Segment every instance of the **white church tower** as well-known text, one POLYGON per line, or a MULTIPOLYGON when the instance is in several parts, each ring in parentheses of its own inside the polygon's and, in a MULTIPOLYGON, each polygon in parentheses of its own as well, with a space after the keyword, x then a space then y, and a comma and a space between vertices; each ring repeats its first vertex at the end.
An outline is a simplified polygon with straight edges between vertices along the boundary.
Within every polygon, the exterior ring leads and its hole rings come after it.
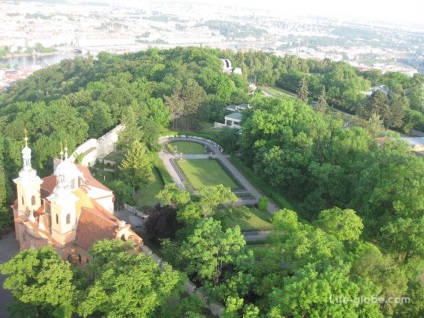
MULTIPOLYGON (((51 231, 52 238, 61 244, 69 243, 75 239, 77 222, 76 203, 79 199, 73 192, 78 186, 78 182, 79 172, 76 166, 68 159, 67 148, 65 148, 65 159, 56 167, 55 174, 59 180, 51 195, 47 198, 51 204, 50 208, 51 222, 51 231)), ((61 158, 63 154, 61 151, 61 158)))
POLYGON ((37 174, 36 170, 31 167, 31 150, 28 146, 28 139, 25 131, 25 146, 22 151, 23 167, 19 173, 19 177, 13 180, 17 186, 17 210, 14 210, 15 218, 19 216, 23 220, 33 220, 35 211, 40 207, 41 201, 40 186, 43 182, 37 174))

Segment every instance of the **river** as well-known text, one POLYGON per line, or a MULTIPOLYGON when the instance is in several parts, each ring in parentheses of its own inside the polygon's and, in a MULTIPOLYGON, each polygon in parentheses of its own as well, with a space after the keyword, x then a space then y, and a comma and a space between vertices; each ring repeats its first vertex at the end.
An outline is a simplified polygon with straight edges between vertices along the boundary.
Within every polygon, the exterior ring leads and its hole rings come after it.
POLYGON ((0 68, 7 66, 14 67, 16 64, 20 67, 26 67, 39 65, 40 66, 44 66, 51 65, 59 63, 62 59, 72 59, 78 54, 74 53, 69 53, 58 52, 60 53, 46 55, 36 56, 24 56, 4 58, 0 58, 0 68))

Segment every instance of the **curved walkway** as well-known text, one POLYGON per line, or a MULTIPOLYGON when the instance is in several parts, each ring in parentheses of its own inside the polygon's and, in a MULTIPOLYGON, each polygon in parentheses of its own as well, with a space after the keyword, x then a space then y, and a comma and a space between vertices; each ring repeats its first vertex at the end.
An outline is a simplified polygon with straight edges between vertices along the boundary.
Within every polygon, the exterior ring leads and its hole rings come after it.
MULTIPOLYGON (((213 154, 197 155, 182 155, 182 159, 207 159, 210 157, 220 160, 221 162, 226 168, 255 199, 253 203, 257 203, 258 201, 263 195, 245 178, 229 160, 230 156, 222 154, 219 146, 204 139, 200 139, 185 137, 168 137, 159 139, 159 144, 167 144, 168 142, 180 140, 200 143, 207 146, 212 150, 213 154)), ((160 157, 172 178, 179 188, 185 189, 183 182, 171 162, 171 160, 180 159, 178 154, 174 154, 166 153, 162 148, 159 154, 160 157)), ((273 214, 280 209, 273 203, 269 202, 267 208, 270 213, 273 214)))

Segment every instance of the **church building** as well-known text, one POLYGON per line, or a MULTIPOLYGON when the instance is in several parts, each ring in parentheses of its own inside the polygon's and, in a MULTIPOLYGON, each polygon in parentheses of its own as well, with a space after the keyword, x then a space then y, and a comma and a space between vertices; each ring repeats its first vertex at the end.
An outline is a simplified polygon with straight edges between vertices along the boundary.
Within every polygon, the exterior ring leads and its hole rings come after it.
POLYGON ((73 163, 68 156, 67 149, 61 153, 61 159, 54 159, 54 174, 41 179, 31 165, 31 150, 28 146, 25 136, 25 146, 22 151, 23 165, 18 178, 14 179, 17 189, 17 199, 12 206, 17 240, 19 241, 21 250, 33 248, 37 249, 43 246, 50 245, 60 254, 63 259, 68 260, 77 265, 83 266, 90 258, 88 251, 97 240, 108 239, 119 239, 134 242, 134 250, 138 250, 143 243, 141 238, 131 230, 130 225, 118 219, 112 214, 114 197, 113 192, 94 178, 87 167, 73 163))

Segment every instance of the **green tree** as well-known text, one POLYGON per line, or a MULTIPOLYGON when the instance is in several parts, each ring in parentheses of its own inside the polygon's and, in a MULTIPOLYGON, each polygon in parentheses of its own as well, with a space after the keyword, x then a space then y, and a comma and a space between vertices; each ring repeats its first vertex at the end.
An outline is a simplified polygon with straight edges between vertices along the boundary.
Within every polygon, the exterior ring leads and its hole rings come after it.
POLYGON ((234 82, 228 76, 224 74, 221 74, 215 78, 212 83, 212 85, 215 95, 221 100, 226 103, 230 102, 231 95, 235 92, 236 88, 234 82))
POLYGON ((382 228, 382 236, 380 239, 381 245, 393 253, 397 254, 399 259, 407 260, 411 257, 418 255, 421 259, 424 255, 424 217, 412 218, 403 218, 399 217, 382 228))
POLYGON ((230 188, 227 188, 221 184, 214 186, 207 186, 200 189, 196 195, 192 197, 190 202, 180 209, 177 214, 178 220, 191 224, 201 218, 205 218, 214 215, 214 217, 224 219, 228 216, 229 209, 224 204, 235 202, 237 198, 230 188))
POLYGON ((367 119, 371 118, 372 115, 379 115, 383 121, 384 122, 388 116, 389 114, 388 98, 386 94, 382 91, 381 90, 377 90, 372 93, 372 94, 370 98, 366 101, 365 112, 365 118, 367 119))
POLYGON ((299 82, 299 87, 297 93, 297 97, 305 103, 309 102, 308 101, 309 90, 308 89, 308 83, 306 77, 303 77, 300 83, 299 82))
POLYGON ((405 116, 405 112, 404 109, 409 107, 408 106, 408 102, 406 98, 401 96, 402 95, 394 94, 391 98, 390 102, 390 106, 388 115, 386 119, 386 124, 388 127, 397 128, 401 127, 403 124, 403 120, 405 116))
POLYGON ((149 106, 150 115, 154 122, 162 128, 166 128, 169 124, 171 118, 170 117, 169 108, 167 108, 164 104, 162 99, 160 98, 151 98, 147 100, 148 108, 149 106))
POLYGON ((161 200, 164 205, 169 205, 175 208, 177 208, 183 206, 189 202, 190 200, 190 194, 189 192, 185 190, 179 189, 175 183, 169 183, 165 185, 164 189, 160 191, 156 197, 160 200, 161 200))
POLYGON ((236 152, 239 148, 238 142, 240 138, 240 135, 237 129, 230 128, 228 127, 224 127, 218 136, 219 141, 218 139, 220 145, 222 146, 225 151, 225 152, 230 154, 236 152))
POLYGON ((259 316, 259 308, 251 304, 244 304, 244 300, 241 298, 228 297, 226 300, 226 305, 225 310, 221 317, 224 318, 258 318, 259 316))
POLYGON ((125 181, 132 186, 134 190, 139 188, 141 185, 146 184, 152 172, 153 162, 152 156, 145 145, 139 141, 134 141, 131 146, 128 150, 126 154, 119 167, 125 181))
POLYGON ((133 192, 133 190, 132 186, 126 183, 122 180, 114 180, 112 181, 107 183, 107 185, 113 192, 117 199, 116 202, 117 205, 124 203, 133 204, 135 203, 132 196, 133 192))
POLYGON ((183 317, 192 318, 206 318, 206 316, 202 314, 203 310, 203 303, 201 299, 196 294, 192 294, 192 295, 184 297, 181 295, 175 295, 154 314, 154 317, 179 318, 183 317))
POLYGON ((377 287, 368 280, 361 280, 357 282, 352 281, 349 276, 350 265, 341 263, 335 266, 313 263, 298 269, 292 277, 284 278, 284 287, 280 289, 276 289, 270 294, 271 317, 291 316, 298 317, 384 317, 380 311, 378 302, 368 303, 359 301, 360 297, 378 297, 379 291, 377 287), (344 301, 345 297, 349 301, 344 301))
POLYGON ((245 247, 246 243, 239 227, 231 228, 224 231, 221 228, 220 222, 210 218, 199 220, 192 235, 187 238, 182 244, 180 251, 187 264, 185 271, 189 276, 195 274, 203 281, 211 281, 214 285, 218 284, 225 268, 230 265, 237 266, 241 262, 246 262, 246 254, 245 247))
POLYGON ((314 223, 328 233, 334 235, 338 240, 343 241, 349 241, 354 240, 358 240, 363 228, 363 224, 361 218, 357 216, 354 210, 350 209, 341 210, 340 208, 334 208, 326 210, 320 212, 318 220, 314 223))
POLYGON ((4 282, 4 288, 11 290, 14 297, 12 305, 14 316, 19 317, 24 316, 29 313, 33 316, 44 317, 71 317, 74 309, 73 303, 75 295, 75 287, 73 283, 73 274, 70 267, 70 263, 64 262, 61 258, 51 246, 43 247, 38 250, 31 249, 22 251, 6 263, 0 265, 0 270, 2 274, 9 275, 4 282))
POLYGON ((183 102, 180 89, 178 89, 173 92, 171 96, 164 96, 165 104, 168 108, 172 116, 172 129, 176 130, 177 128, 178 130, 178 123, 177 119, 180 117, 183 112, 183 102))
POLYGON ((83 299, 79 305, 77 310, 79 314, 85 317, 92 315, 99 315, 109 317, 152 317, 155 309, 164 305, 175 292, 175 288, 180 288, 181 278, 167 263, 161 268, 150 258, 141 253, 129 253, 132 249, 131 244, 118 240, 104 240, 96 243, 89 252, 93 259, 88 265, 88 274, 95 279, 84 292, 83 299))
MULTIPOLYGON (((359 276, 370 280, 381 289, 379 297, 389 300, 392 297, 402 297, 407 294, 408 280, 404 269, 398 266, 392 256, 383 254, 376 246, 370 243, 358 241, 350 245, 350 256, 354 260, 351 272, 351 276, 359 276)), ((391 303, 388 301, 382 305, 381 308, 386 316, 392 316, 394 311, 398 305, 402 308, 404 304, 391 303)))
POLYGON ((258 204, 258 208, 261 210, 267 210, 268 202, 268 198, 266 197, 261 197, 259 200, 258 204))
POLYGON ((327 103, 326 99, 327 99, 326 95, 325 86, 323 86, 317 102, 316 107, 317 112, 322 113, 320 114, 325 114, 327 107, 327 103))
POLYGON ((123 115, 122 122, 125 127, 124 130, 119 133, 117 147, 123 149, 128 149, 134 142, 142 140, 144 136, 143 132, 140 126, 139 119, 135 109, 132 107, 128 107, 123 115))
POLYGON ((368 120, 367 121, 366 127, 370 135, 374 137, 378 137, 380 135, 384 132, 384 122, 378 114, 372 114, 368 120))
POLYGON ((335 260, 344 254, 344 248, 342 242, 338 240, 332 235, 328 234, 319 228, 314 227, 308 224, 304 224, 298 221, 296 213, 290 210, 284 209, 274 214, 273 219, 274 230, 269 234, 269 241, 277 246, 275 259, 279 264, 283 263, 284 268, 293 271, 307 264, 320 261, 335 260), (280 234, 285 232, 285 236, 280 234))
POLYGON ((198 195, 200 198, 199 203, 202 213, 203 217, 207 217, 214 212, 214 208, 218 206, 219 204, 235 202, 237 199, 236 195, 231 191, 231 189, 221 184, 214 186, 207 186, 202 188, 198 191, 198 195))

